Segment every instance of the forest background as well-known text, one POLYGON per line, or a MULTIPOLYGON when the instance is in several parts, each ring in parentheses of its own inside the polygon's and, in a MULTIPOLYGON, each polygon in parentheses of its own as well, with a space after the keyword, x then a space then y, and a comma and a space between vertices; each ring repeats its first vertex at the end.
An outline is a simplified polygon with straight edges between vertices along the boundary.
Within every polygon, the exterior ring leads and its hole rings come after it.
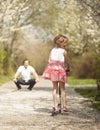
POLYGON ((66 49, 68 53, 70 60, 71 68, 70 75, 75 77, 82 78, 91 78, 95 79, 100 86, 100 1, 98 0, 0 0, 0 57, 0 75, 8 75, 14 73, 19 65, 21 64, 24 58, 28 58, 31 62, 31 64, 36 70, 39 75, 43 73, 48 61, 48 57, 51 49, 54 45, 53 42, 53 38, 58 34, 62 34, 66 35, 69 39, 69 43, 66 49))

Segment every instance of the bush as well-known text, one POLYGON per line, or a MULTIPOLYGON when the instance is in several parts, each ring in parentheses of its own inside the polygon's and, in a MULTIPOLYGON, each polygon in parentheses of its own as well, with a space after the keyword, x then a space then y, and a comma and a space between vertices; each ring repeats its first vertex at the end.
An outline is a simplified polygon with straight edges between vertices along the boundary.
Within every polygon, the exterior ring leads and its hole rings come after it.
POLYGON ((94 78, 95 63, 95 60, 94 55, 93 55, 90 53, 86 53, 85 55, 76 57, 77 58, 73 60, 72 63, 73 63, 72 70, 72 75, 79 78, 94 78))
POLYGON ((4 73, 3 66, 4 65, 3 62, 5 57, 5 53, 3 48, 4 47, 0 45, 0 74, 3 74, 4 73))
POLYGON ((7 75, 12 73, 13 72, 12 63, 12 59, 10 55, 9 54, 8 50, 4 48, 4 45, 0 43, 0 75, 7 75))
POLYGON ((100 101, 100 91, 98 91, 95 97, 95 101, 100 101))
POLYGON ((98 88, 100 91, 100 57, 98 56, 95 57, 96 61, 95 64, 94 77, 96 79, 98 88))

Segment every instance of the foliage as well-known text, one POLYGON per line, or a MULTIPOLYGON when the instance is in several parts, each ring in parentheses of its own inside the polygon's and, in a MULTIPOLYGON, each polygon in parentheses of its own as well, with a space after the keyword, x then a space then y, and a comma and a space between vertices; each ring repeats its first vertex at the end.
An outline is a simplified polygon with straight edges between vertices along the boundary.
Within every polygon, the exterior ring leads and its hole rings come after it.
MULTIPOLYGON (((17 0, 8 0, 8 2, 1 0, 0 11, 0 42, 2 41, 6 43, 4 45, 6 49, 6 55, 4 59, 2 64, 3 64, 5 73, 10 70, 12 69, 7 66, 12 66, 12 62, 15 70, 16 67, 20 62, 22 58, 26 57, 27 47, 27 46, 30 51, 30 52, 27 57, 31 57, 34 51, 30 48, 33 47, 35 48, 34 43, 30 40, 26 38, 30 36, 27 33, 25 37, 21 35, 22 36, 17 36, 20 31, 21 30, 27 26, 33 26, 36 28, 29 28, 29 30, 32 34, 30 35, 33 36, 33 32, 30 30, 34 29, 33 30, 37 28, 38 32, 38 38, 36 34, 36 38, 42 39, 43 43, 49 43, 48 40, 52 38, 59 33, 65 34, 69 37, 69 41, 68 52, 73 56, 71 60, 73 61, 72 64, 74 64, 74 60, 76 65, 78 69, 84 69, 86 73, 87 71, 84 66, 89 67, 91 61, 85 63, 85 60, 89 60, 87 59, 82 56, 86 54, 84 53, 90 52, 90 49, 93 49, 93 51, 99 52, 99 47, 100 43, 99 34, 100 34, 99 27, 99 7, 98 0, 86 0, 88 1, 84 0, 83 1, 79 0, 41 0, 43 1, 37 0, 21 0, 23 1, 17 0), (82 65, 78 68, 78 58, 76 62, 75 59, 77 54, 79 61, 82 57, 83 59, 82 65), (44 34, 40 31, 41 27, 45 32, 45 34, 44 34), (24 50, 20 49, 19 44, 20 43, 22 47, 23 49, 24 47, 24 50), (27 41, 30 43, 26 46, 27 41), (29 44, 32 45, 29 48, 29 44)), ((41 57, 44 59, 38 58, 34 57, 35 61, 33 62, 33 58, 30 58, 33 63, 34 63, 37 70, 41 73, 42 73, 41 65, 42 65, 42 69, 46 64, 46 62, 42 62, 47 59, 45 54, 46 57, 41 57), (37 61, 40 59, 41 63, 37 61)), ((35 51, 35 53, 36 57, 40 51, 38 48, 37 50, 37 55, 35 51)), ((43 53, 42 51, 41 54, 48 53, 48 49, 43 53)), ((76 69, 71 70, 74 72, 75 70, 76 69)), ((93 59, 93 63, 94 65, 94 61, 93 59)), ((80 71, 83 72, 82 70, 80 71)), ((83 74, 82 75, 85 77, 83 74)))
POLYGON ((100 90, 98 91, 97 92, 97 93, 95 97, 95 101, 100 101, 100 90))
POLYGON ((80 1, 82 0, 77 0, 77 2, 79 2, 85 10, 87 10, 91 12, 91 15, 98 25, 100 26, 100 21, 99 23, 100 16, 100 12, 99 8, 100 8, 99 0, 84 0, 80 1))
POLYGON ((79 78, 79 77, 82 78, 95 78, 95 73, 97 69, 96 64, 96 54, 93 52, 88 52, 86 53, 82 54, 84 55, 74 56, 74 57, 72 61, 71 60, 72 64, 72 73, 71 71, 72 75, 73 75, 79 78))
POLYGON ((50 30, 54 29, 54 26, 53 26, 57 17, 58 17, 59 9, 60 8, 57 8, 55 4, 56 4, 57 0, 56 1, 52 0, 51 1, 47 0, 39 1, 35 0, 31 0, 30 4, 31 2, 31 6, 33 9, 34 14, 33 12, 33 14, 32 21, 34 25, 38 26, 38 25, 43 27, 44 28, 50 29, 50 30))
POLYGON ((0 46, 0 74, 3 74, 4 70, 3 69, 3 63, 5 56, 5 52, 3 46, 0 46))
POLYGON ((97 86, 100 91, 100 56, 96 56, 95 59, 96 59, 94 72, 94 78, 95 78, 97 82, 97 86))
POLYGON ((9 54, 4 45, 5 44, 0 43, 0 74, 2 75, 6 75, 13 72, 12 64, 12 60, 10 56, 9 55, 9 54))

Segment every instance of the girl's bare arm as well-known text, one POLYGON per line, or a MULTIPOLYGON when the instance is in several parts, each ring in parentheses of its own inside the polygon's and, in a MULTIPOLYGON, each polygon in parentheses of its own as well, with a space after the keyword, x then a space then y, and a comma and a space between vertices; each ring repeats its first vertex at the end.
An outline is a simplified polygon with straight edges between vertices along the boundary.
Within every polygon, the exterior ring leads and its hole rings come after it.
POLYGON ((68 71, 70 68, 69 58, 67 52, 67 51, 64 52, 65 62, 65 69, 68 71))

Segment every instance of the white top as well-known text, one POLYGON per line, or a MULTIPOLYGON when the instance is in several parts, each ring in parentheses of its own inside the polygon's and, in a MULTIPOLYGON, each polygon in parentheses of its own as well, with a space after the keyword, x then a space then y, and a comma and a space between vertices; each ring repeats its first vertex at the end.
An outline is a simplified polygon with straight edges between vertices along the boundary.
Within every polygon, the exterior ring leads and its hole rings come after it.
POLYGON ((53 48, 51 51, 50 59, 53 60, 55 60, 64 62, 64 54, 65 50, 62 48, 53 48))
POLYGON ((26 69, 23 65, 19 67, 17 71, 20 73, 21 78, 27 82, 30 78, 31 80, 31 76, 35 71, 35 69, 31 66, 29 65, 26 69))

